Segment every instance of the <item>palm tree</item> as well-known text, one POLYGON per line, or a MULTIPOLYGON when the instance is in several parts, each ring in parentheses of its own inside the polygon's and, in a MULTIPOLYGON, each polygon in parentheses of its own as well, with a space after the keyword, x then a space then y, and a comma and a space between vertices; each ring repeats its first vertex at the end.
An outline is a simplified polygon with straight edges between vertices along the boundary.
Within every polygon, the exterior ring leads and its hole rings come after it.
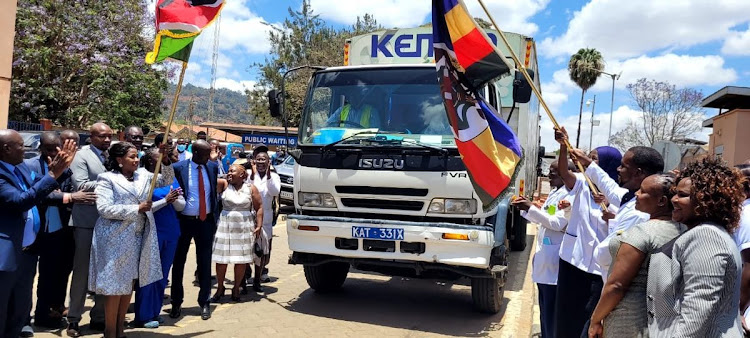
POLYGON ((578 85, 582 90, 581 100, 580 105, 578 126, 576 142, 576 149, 579 145, 582 113, 585 92, 595 84, 604 67, 604 63, 603 58, 600 52, 593 48, 581 48, 577 53, 571 56, 568 66, 570 79, 578 85))

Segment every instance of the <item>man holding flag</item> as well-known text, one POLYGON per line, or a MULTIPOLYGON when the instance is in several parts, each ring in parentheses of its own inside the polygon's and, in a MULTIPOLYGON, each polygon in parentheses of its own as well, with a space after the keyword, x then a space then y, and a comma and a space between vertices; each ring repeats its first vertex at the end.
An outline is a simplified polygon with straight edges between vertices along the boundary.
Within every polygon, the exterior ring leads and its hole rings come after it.
MULTIPOLYGON (((150 64, 170 58, 175 60, 182 61, 182 68, 166 129, 169 132, 174 117, 183 79, 194 40, 202 31, 218 17, 223 5, 223 0, 159 0, 156 5, 156 22, 157 32, 154 45, 154 50, 146 55, 146 62, 150 64)), ((181 235, 180 241, 185 250, 178 250, 178 256, 175 260, 172 279, 173 287, 172 291, 173 302, 169 317, 176 318, 181 317, 182 289, 182 284, 184 265, 184 258, 187 254, 187 247, 192 237, 197 231, 203 234, 201 238, 210 236, 215 230, 215 221, 203 223, 208 219, 203 207, 199 216, 187 216, 182 218, 192 217, 192 224, 199 223, 204 228, 181 229, 181 235)), ((201 308, 201 319, 206 320, 211 317, 209 300, 210 288, 210 246, 207 251, 208 259, 198 259, 199 281, 201 288, 198 301, 201 308)), ((203 202, 203 195, 216 197, 214 184, 210 184, 211 189, 202 189, 210 185, 205 183, 196 175, 188 175, 190 184, 199 181, 202 194, 197 193, 198 189, 193 189, 203 202)), ((215 175, 216 167, 206 175, 209 181, 215 183, 215 175)), ((154 190, 156 180, 153 180, 148 197, 150 201, 154 190)), ((160 172, 161 154, 154 171, 160 172)), ((201 253, 205 253, 204 245, 200 245, 197 255, 201 253)), ((189 221, 181 220, 181 228, 189 221)), ((187 196, 190 190, 184 189, 187 196)), ((200 241, 210 244, 210 240, 206 241, 200 241)), ((206 165, 204 160, 200 165, 206 165)), ((209 144, 205 144, 206 150, 209 144)), ((215 201, 215 197, 209 199, 215 201)), ((164 140, 170 139, 166 136, 164 140)))

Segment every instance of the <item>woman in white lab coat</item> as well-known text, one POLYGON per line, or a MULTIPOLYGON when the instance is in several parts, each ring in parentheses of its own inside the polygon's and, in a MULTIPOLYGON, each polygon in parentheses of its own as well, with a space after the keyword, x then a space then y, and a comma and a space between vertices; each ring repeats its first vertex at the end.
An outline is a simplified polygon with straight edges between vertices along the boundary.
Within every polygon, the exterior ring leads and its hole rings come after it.
POLYGON ((253 152, 252 172, 248 178, 248 183, 254 184, 261 196, 264 216, 261 235, 258 241, 262 254, 255 258, 255 270, 253 286, 253 290, 257 292, 262 292, 261 281, 267 281, 269 277, 263 276, 263 270, 270 260, 270 253, 272 244, 274 217, 273 206, 273 200, 280 194, 280 177, 276 173, 271 171, 270 158, 268 154, 268 148, 264 145, 258 145, 253 152))

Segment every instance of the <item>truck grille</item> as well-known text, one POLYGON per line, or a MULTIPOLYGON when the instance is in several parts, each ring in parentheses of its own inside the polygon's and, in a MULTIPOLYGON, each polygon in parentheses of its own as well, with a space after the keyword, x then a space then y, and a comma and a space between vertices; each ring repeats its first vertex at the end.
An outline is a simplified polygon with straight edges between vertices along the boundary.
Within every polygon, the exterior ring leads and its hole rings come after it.
POLYGON ((424 203, 419 201, 401 201, 391 200, 369 199, 341 198, 341 201, 344 206, 354 208, 363 208, 382 209, 401 210, 418 211, 422 210, 424 203))
POLYGON ((423 197, 428 195, 428 189, 405 188, 385 187, 357 186, 335 186, 336 192, 344 194, 356 194, 379 195, 384 195, 388 196, 392 195, 407 196, 412 196, 423 197))
POLYGON ((283 175, 279 175, 281 184, 282 183, 291 184, 295 183, 293 181, 293 177, 291 176, 283 175))

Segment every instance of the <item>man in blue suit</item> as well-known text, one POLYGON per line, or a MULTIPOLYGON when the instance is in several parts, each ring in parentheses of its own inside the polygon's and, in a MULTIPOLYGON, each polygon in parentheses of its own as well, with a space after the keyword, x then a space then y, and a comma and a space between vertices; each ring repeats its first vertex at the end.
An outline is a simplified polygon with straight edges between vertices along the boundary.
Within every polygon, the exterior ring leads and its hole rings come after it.
POLYGON ((214 234, 216 230, 219 213, 219 206, 216 187, 217 183, 218 169, 216 162, 209 160, 211 149, 209 143, 204 140, 197 140, 193 145, 193 156, 191 160, 181 161, 173 165, 176 178, 184 193, 186 204, 185 208, 179 215, 181 235, 178 241, 172 272, 172 283, 171 290, 172 306, 169 317, 178 318, 181 314, 181 307, 184 297, 183 280, 185 264, 191 240, 195 240, 199 288, 198 303, 201 308, 201 319, 206 320, 211 317, 209 300, 211 288, 211 259, 214 234))
MULTIPOLYGON (((96 193, 80 191, 73 192, 72 179, 67 179, 61 184, 60 189, 50 193, 42 204, 37 205, 42 223, 34 246, 39 257, 39 274, 37 286, 37 301, 34 318, 34 324, 39 327, 56 329, 66 326, 62 315, 65 309, 65 301, 67 294, 68 281, 73 267, 73 261, 75 249, 73 231, 73 227, 68 226, 71 215, 71 208, 73 203, 94 203, 96 199, 96 193)), ((75 131, 65 130, 58 136, 56 132, 48 131, 40 134, 40 156, 23 161, 35 175, 41 177, 49 172, 49 160, 55 157, 62 146, 63 139, 71 139, 78 144, 79 136, 75 131)))
POLYGON ((23 251, 35 241, 41 225, 40 213, 36 205, 42 202, 50 193, 59 188, 61 182, 65 181, 71 174, 68 169, 76 152, 76 145, 72 142, 66 142, 61 151, 50 161, 48 174, 32 179, 31 170, 23 163, 24 157, 23 139, 15 130, 3 129, 0 133, 0 212, 3 216, 3 222, 0 222, 0 336, 5 337, 18 337, 31 309, 33 278, 37 257, 23 251))

